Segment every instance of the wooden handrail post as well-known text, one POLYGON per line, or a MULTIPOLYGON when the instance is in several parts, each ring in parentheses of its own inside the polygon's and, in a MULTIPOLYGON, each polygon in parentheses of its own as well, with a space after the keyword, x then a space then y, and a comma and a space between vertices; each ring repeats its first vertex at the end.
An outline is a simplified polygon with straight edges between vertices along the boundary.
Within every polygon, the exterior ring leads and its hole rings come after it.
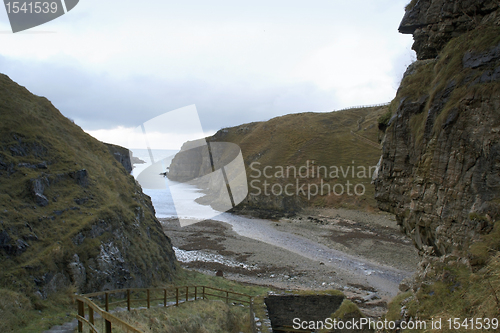
MULTIPOLYGON (((78 307, 78 315, 84 318, 85 317, 84 310, 84 305, 83 301, 79 300, 77 301, 78 307)), ((79 333, 83 332, 83 324, 79 319, 78 324, 78 331, 79 333)))
POLYGON ((249 309, 250 313, 249 312, 250 327, 252 330, 253 333, 253 324, 254 320, 253 315, 253 307, 250 299, 249 309))
POLYGON ((111 322, 107 320, 105 320, 105 333, 112 333, 112 329, 111 322))
POLYGON ((105 309, 108 313, 109 309, 109 294, 107 291, 105 294, 105 309))
POLYGON ((249 297, 249 301, 250 303, 249 307, 250 311, 250 326, 252 330, 252 332, 257 332, 255 320, 255 315, 253 309, 253 301, 252 297, 249 297))
MULTIPOLYGON (((88 307, 89 317, 89 321, 93 326, 94 324, 94 312, 93 308, 89 305, 88 307)), ((91 332, 91 329, 88 331, 91 332)))
MULTIPOLYGON (((130 288, 118 290, 110 290, 82 295, 73 296, 77 303, 77 333, 83 333, 85 325, 89 325, 89 333, 94 332, 98 332, 95 326, 95 316, 100 314, 103 318, 105 329, 105 333, 112 333, 112 326, 118 325, 128 332, 139 332, 138 329, 120 319, 109 314, 110 305, 123 303, 123 296, 119 297, 120 301, 113 303, 110 298, 114 294, 121 294, 126 293, 127 310, 131 312, 132 294, 135 290, 138 294, 135 301, 143 301, 144 299, 140 296, 145 289, 147 296, 146 300, 148 309, 151 307, 151 301, 158 300, 162 300, 155 295, 163 289, 163 302, 166 308, 168 305, 168 293, 172 288, 130 288), (105 297, 105 312, 101 307, 103 294, 105 297), (85 311, 88 311, 88 319, 85 318, 85 311), (101 305, 94 303, 93 298, 98 298, 94 300, 101 305), (84 309, 87 305, 88 310, 84 309)), ((256 328, 253 297, 249 295, 212 287, 194 285, 190 286, 175 287, 175 306, 179 306, 182 301, 180 293, 180 288, 185 295, 185 302, 190 301, 190 292, 189 287, 194 288, 194 296, 193 300, 204 299, 208 299, 208 296, 212 296, 217 299, 224 299, 228 305, 231 300, 235 301, 230 304, 249 303, 250 323, 252 328, 252 332, 256 333, 256 328), (201 288, 201 296, 198 289, 201 288), (213 294, 208 293, 213 290, 213 294), (227 295, 223 296, 224 292, 227 295)))
POLYGON ((131 295, 130 289, 127 289, 127 309, 129 312, 131 308, 131 304, 130 293, 131 295))

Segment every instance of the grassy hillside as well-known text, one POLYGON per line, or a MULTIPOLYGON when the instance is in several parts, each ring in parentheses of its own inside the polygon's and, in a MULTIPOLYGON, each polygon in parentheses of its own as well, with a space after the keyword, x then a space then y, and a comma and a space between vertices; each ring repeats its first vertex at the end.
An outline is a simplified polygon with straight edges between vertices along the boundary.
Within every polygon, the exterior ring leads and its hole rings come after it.
POLYGON ((232 142, 238 144, 241 148, 245 162, 249 187, 249 196, 238 208, 263 208, 290 211, 303 206, 334 207, 344 207, 368 209, 375 209, 374 188, 371 182, 371 176, 380 156, 378 120, 389 110, 387 106, 362 108, 326 113, 309 113, 293 114, 275 118, 268 121, 246 124, 235 127, 222 129, 208 140, 219 142, 232 142), (354 195, 354 187, 359 184, 355 191, 364 195, 354 195), (288 196, 284 191, 288 184, 288 191, 288 196), (303 184, 304 191, 299 190, 303 184))
POLYGON ((121 164, 115 159, 106 145, 88 135, 59 112, 47 99, 35 96, 4 75, 0 75, 0 300, 1 331, 6 333, 34 323, 29 311, 49 311, 55 303, 64 303, 65 291, 85 292, 131 286, 140 287, 171 280, 175 270, 175 257, 169 240, 163 233, 149 199, 121 164))
MULTIPOLYGON (((166 308, 158 308, 146 311, 142 310, 133 310, 130 312, 123 312, 116 314, 119 318, 133 325, 137 328, 146 333, 181 332, 219 332, 236 333, 243 332, 248 333, 252 332, 250 324, 250 313, 248 308, 228 305, 221 301, 217 301, 199 300, 199 301, 186 304, 182 304, 178 307, 166 308)), ((117 329, 117 333, 124 332, 117 329)))
POLYGON ((438 259, 424 261, 421 265, 425 268, 425 274, 418 276, 414 286, 421 286, 415 291, 410 290, 397 296, 389 305, 389 310, 386 316, 388 320, 397 320, 415 318, 426 321, 428 326, 426 330, 407 330, 403 332, 450 332, 467 331, 498 332, 500 324, 500 223, 496 221, 494 231, 471 246, 467 252, 448 256, 438 259), (441 329, 435 330, 431 329, 431 321, 441 321, 442 325, 441 329), (464 257, 475 258, 472 268, 465 262, 464 257), (455 318, 461 319, 456 323, 455 318))

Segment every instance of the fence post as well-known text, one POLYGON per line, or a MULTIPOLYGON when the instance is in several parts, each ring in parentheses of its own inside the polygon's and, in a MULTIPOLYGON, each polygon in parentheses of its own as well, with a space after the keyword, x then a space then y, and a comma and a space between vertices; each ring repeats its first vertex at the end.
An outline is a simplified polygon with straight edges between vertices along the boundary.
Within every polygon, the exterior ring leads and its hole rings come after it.
POLYGON ((179 290, 177 286, 176 291, 176 306, 180 305, 179 304, 179 290))
POLYGON ((253 327, 254 318, 253 317, 253 308, 251 298, 250 299, 249 310, 250 312, 249 317, 250 323, 250 327, 252 330, 252 332, 254 332, 253 327))
POLYGON ((105 320, 105 333, 112 333, 112 329, 111 322, 107 320, 105 320))
POLYGON ((252 297, 249 297, 250 303, 250 323, 252 331, 253 332, 257 332, 257 330, 255 320, 255 314, 253 310, 253 301, 252 297))
POLYGON ((149 310, 150 306, 150 291, 148 287, 147 292, 147 307, 149 310))
POLYGON ((105 309, 108 313, 109 309, 109 294, 107 291, 105 294, 105 309))
POLYGON ((205 299, 205 286, 201 287, 203 288, 202 291, 202 297, 204 301, 205 299))
POLYGON ((164 289, 164 307, 168 306, 167 305, 167 289, 164 289))
POLYGON ((197 298, 197 286, 195 286, 195 292, 194 290, 195 296, 194 297, 196 302, 197 298))
POLYGON ((226 291, 226 302, 228 305, 229 301, 229 293, 230 292, 226 291))
POLYGON ((127 289, 127 310, 130 311, 131 307, 130 303, 131 303, 130 297, 131 291, 130 293, 130 289, 127 289))
MULTIPOLYGON (((84 310, 84 305, 83 301, 79 300, 78 301, 78 315, 84 318, 85 317, 84 310)), ((79 319, 78 321, 78 331, 79 333, 83 332, 83 324, 79 319)))
POLYGON ((88 307, 89 317, 89 321, 93 326, 94 324, 94 312, 93 308, 89 305, 88 307))
POLYGON ((186 304, 188 301, 188 288, 190 287, 186 286, 186 298, 185 296, 186 300, 186 304))

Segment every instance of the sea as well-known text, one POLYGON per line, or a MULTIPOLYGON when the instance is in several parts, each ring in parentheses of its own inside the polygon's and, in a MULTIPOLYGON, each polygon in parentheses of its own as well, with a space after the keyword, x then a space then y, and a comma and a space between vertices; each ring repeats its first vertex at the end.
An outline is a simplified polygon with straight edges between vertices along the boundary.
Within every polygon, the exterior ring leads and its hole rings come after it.
POLYGON ((150 196, 155 209, 157 218, 176 218, 189 219, 195 221, 200 221, 216 217, 221 213, 214 210, 209 206, 200 205, 194 201, 204 194, 197 187, 183 183, 174 182, 169 180, 165 177, 159 175, 160 171, 165 171, 170 165, 172 159, 178 151, 174 150, 146 149, 131 149, 133 156, 138 158, 145 162, 144 164, 134 164, 134 168, 132 174, 136 179, 142 179, 141 174, 148 172, 145 170, 161 161, 162 170, 159 170, 154 174, 159 177, 150 185, 141 183, 144 193, 150 196), (175 193, 176 197, 175 204, 172 195, 173 186, 175 186, 175 193), (177 211, 183 212, 180 216, 177 211))

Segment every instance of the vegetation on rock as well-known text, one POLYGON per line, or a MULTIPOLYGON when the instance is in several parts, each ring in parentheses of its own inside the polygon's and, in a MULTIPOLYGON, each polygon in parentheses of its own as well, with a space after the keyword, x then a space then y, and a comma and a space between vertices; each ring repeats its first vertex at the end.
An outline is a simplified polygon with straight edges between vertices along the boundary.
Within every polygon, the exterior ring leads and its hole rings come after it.
MULTIPOLYGON (((420 319, 429 322, 427 331, 457 331, 455 327, 449 328, 448 319, 472 319, 477 329, 477 318, 498 318, 500 306, 499 224, 500 216, 500 171, 498 167, 500 159, 500 11, 498 2, 490 1, 478 2, 456 1, 451 7, 441 0, 422 0, 409 5, 400 31, 414 34, 417 58, 422 59, 409 66, 390 108, 395 114, 386 131, 380 174, 376 181, 376 197, 381 209, 394 213, 404 232, 412 239, 423 257, 418 272, 408 291, 397 296, 389 306, 388 320, 420 319), (443 325, 441 330, 431 330, 430 322, 441 318, 443 325)), ((470 329, 470 327, 459 326, 458 331, 470 329)), ((495 331, 492 326, 482 331, 495 331)))
POLYGON ((155 216, 151 202, 121 163, 110 152, 111 148, 93 138, 60 113, 47 99, 35 96, 4 75, 0 75, 0 290, 2 301, 0 308, 2 332, 17 331, 41 311, 55 307, 64 308, 70 300, 64 301, 58 296, 67 292, 86 292, 127 287, 144 287, 171 280, 176 270, 175 255, 155 216), (4 321, 4 315, 10 318, 4 321))

